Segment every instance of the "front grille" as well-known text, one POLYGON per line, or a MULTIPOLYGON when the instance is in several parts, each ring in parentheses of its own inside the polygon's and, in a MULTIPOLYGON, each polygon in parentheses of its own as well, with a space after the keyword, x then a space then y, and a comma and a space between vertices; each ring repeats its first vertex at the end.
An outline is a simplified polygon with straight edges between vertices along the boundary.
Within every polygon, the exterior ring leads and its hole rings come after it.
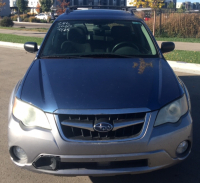
POLYGON ((60 127, 65 138, 73 140, 114 140, 132 138, 136 137, 140 134, 142 130, 144 125, 145 117, 146 113, 135 113, 131 114, 127 114, 107 115, 71 115, 61 114, 57 115, 57 119, 60 127), (114 127, 111 131, 107 132, 101 132, 95 131, 93 127, 96 122, 98 122, 99 121, 105 121, 109 123, 114 127))

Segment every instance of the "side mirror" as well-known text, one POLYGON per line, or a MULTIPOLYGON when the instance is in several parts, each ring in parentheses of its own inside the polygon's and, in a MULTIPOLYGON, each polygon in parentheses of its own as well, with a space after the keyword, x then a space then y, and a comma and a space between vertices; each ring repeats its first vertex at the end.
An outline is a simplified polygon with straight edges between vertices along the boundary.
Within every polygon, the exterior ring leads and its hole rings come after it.
POLYGON ((163 54, 164 53, 172 51, 175 49, 175 44, 172 42, 162 42, 161 46, 161 50, 163 54))
POLYGON ((38 51, 38 47, 36 42, 26 42, 24 45, 24 49, 28 52, 33 53, 38 51))

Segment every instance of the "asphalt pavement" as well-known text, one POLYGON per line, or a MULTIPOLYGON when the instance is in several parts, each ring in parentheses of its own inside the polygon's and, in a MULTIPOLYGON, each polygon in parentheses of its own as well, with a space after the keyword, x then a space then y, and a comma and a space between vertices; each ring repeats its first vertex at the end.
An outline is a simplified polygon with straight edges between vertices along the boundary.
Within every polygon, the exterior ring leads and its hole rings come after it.
POLYGON ((200 117, 200 86, 199 82, 200 80, 200 76, 196 75, 177 72, 176 73, 185 83, 189 91, 191 97, 192 107, 192 115, 194 123, 194 141, 193 145, 192 152, 188 158, 183 162, 175 166, 165 169, 160 170, 153 172, 144 174, 132 175, 125 175, 110 177, 86 177, 88 176, 80 177, 60 177, 51 175, 43 174, 39 174, 27 171, 17 167, 11 162, 8 151, 8 146, 7 131, 8 121, 7 117, 8 107, 9 98, 12 90, 18 80, 22 78, 35 56, 34 54, 28 53, 22 50, 0 47, 1 52, 0 59, 0 111, 1 109, 0 118, 0 182, 5 183, 16 183, 14 182, 23 183, 47 183, 51 182, 64 183, 110 183, 170 183, 200 183, 200 142, 199 133, 200 125, 199 121, 200 117))

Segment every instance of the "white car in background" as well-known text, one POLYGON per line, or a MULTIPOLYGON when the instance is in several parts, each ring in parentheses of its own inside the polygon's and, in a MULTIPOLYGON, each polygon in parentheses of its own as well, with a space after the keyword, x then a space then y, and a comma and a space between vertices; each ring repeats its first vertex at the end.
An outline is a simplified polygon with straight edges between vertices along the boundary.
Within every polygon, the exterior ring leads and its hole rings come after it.
POLYGON ((42 19, 43 20, 47 20, 48 16, 48 15, 44 13, 41 13, 35 16, 36 18, 41 20, 42 19))

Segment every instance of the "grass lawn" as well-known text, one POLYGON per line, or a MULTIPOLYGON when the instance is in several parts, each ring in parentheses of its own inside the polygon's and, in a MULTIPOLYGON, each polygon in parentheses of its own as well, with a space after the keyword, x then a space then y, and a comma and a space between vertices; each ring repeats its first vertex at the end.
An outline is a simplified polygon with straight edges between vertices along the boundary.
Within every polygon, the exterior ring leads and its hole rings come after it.
POLYGON ((174 50, 174 51, 164 54, 164 56, 166 60, 177 61, 182 61, 190 63, 196 63, 200 64, 200 52, 196 51, 186 51, 178 50, 174 50))
MULTIPOLYGON (((200 52, 196 51, 189 51, 175 50, 169 53, 164 54, 164 58, 165 56, 166 60, 177 61, 182 61, 192 63, 199 63, 200 65, 200 52)), ((24 44, 26 42, 37 42, 38 45, 41 45, 43 38, 32 37, 22 36, 15 35, 9 34, 1 34, 0 32, 0 41, 9 42, 17 43, 21 43, 24 44)))
POLYGON ((0 41, 9 42, 18 43, 33 42, 37 42, 38 45, 42 45, 41 44, 43 40, 43 38, 31 37, 23 36, 8 34, 1 34, 0 32, 0 41))
POLYGON ((187 42, 196 43, 200 43, 200 38, 170 38, 160 37, 156 37, 156 40, 159 41, 163 41, 178 42, 187 42))
POLYGON ((47 32, 48 30, 48 28, 27 28, 19 27, 21 28, 13 27, 1 27, 0 25, 0 29, 16 30, 20 31, 21 30, 26 31, 30 31, 43 32, 47 32))

